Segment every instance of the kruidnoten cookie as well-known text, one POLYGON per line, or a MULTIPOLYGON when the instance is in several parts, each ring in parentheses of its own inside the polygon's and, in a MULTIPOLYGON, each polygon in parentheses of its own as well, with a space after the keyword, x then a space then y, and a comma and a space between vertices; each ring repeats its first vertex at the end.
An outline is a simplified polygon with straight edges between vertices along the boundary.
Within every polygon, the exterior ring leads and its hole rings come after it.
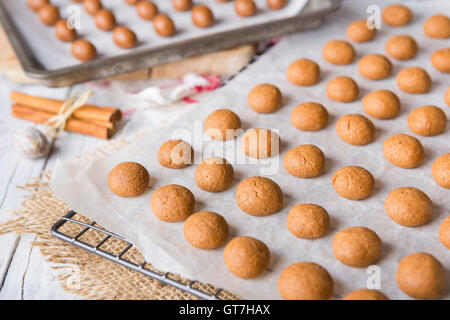
POLYGON ((418 46, 416 41, 411 36, 407 35, 397 35, 390 38, 387 42, 385 48, 387 54, 396 59, 402 60, 406 60, 411 59, 415 56, 418 50, 418 46))
POLYGON ((294 62, 288 67, 287 72, 287 77, 290 82, 296 85, 303 86, 308 86, 316 84, 319 80, 320 76, 320 68, 318 64, 311 60, 307 59, 299 59, 294 62))
POLYGON ((242 147, 244 154, 250 157, 255 158, 266 158, 274 156, 279 153, 280 139, 279 135, 275 132, 268 129, 256 128, 254 129, 249 129, 245 134, 242 140, 242 147))
POLYGON ((344 76, 340 76, 333 79, 327 84, 326 91, 327 96, 331 99, 340 102, 352 102, 358 99, 359 92, 359 88, 356 82, 352 78, 344 76))
POLYGON ((214 192, 220 192, 225 190, 229 188, 233 181, 234 177, 234 171, 232 166, 226 159, 214 157, 212 158, 205 159, 202 163, 197 166, 195 173, 195 181, 198 187, 205 191, 214 192))
POLYGON ((366 78, 372 80, 380 80, 389 77, 392 71, 392 64, 389 59, 382 55, 378 54, 371 54, 365 56, 359 60, 358 65, 358 70, 361 75, 366 78))
POLYGON ((330 219, 326 210, 322 207, 320 205, 303 203, 305 204, 296 204, 290 211, 287 217, 287 225, 290 232, 295 236, 299 238, 312 239, 322 237, 327 231, 330 224, 330 219))
POLYGON ((150 201, 151 209, 155 216, 159 219, 166 222, 178 222, 186 220, 192 213, 194 209, 195 201, 194 196, 190 190, 183 186, 174 184, 170 184, 159 188, 152 194, 150 201))
POLYGON ((447 216, 442 222, 439 229, 439 238, 441 243, 450 250, 450 216, 447 216))
POLYGON ((377 290, 367 289, 360 289, 353 291, 345 296, 342 300, 389 300, 387 296, 384 295, 384 294, 377 290))
POLYGON ((401 106, 400 100, 396 94, 389 90, 376 90, 366 95, 362 100, 363 109, 365 113, 372 117, 379 119, 390 119, 394 118, 399 114, 401 106))
POLYGON ((232 111, 228 109, 218 109, 210 114, 206 119, 204 123, 204 130, 212 139, 219 140, 224 140, 233 139, 236 135, 236 130, 241 128, 241 122, 239 116, 232 111))
POLYGON ((337 193, 343 197, 347 199, 354 200, 360 200, 364 199, 368 197, 373 193, 375 182, 374 178, 370 172, 365 169, 361 167, 355 166, 348 166, 340 169, 333 175, 331 183, 337 193))
POLYGON ((441 49, 434 52, 431 57, 431 61, 434 67, 439 71, 445 73, 450 73, 450 48, 443 48, 445 49, 441 49))
POLYGON ((261 84, 254 87, 249 93, 247 99, 249 106, 255 111, 259 113, 271 113, 277 110, 281 107, 282 101, 282 95, 280 90, 275 86, 271 84, 261 84))
POLYGON ((432 169, 432 175, 436 183, 445 188, 450 189, 450 153, 447 153, 440 156, 433 162, 432 169))
POLYGON ((190 144, 182 140, 176 139, 178 140, 170 140, 162 144, 158 152, 158 162, 163 166, 169 168, 176 169, 180 169, 188 166, 193 163, 194 157, 194 152, 190 144))
POLYGON ((295 107, 292 111, 290 115, 290 121, 293 126, 300 130, 307 131, 316 131, 325 128, 328 122, 329 116, 327 109, 323 105, 319 103, 313 102, 305 102, 295 107))
POLYGON ((198 212, 191 215, 187 218, 184 224, 184 234, 187 241, 189 243, 193 246, 200 249, 215 249, 222 246, 228 238, 229 232, 229 227, 224 217, 214 212, 208 211, 201 211, 203 212, 198 212))
POLYGON ((349 42, 342 40, 331 40, 323 47, 322 51, 322 55, 324 59, 333 64, 340 65, 347 65, 352 63, 355 57, 355 51, 353 47, 349 42))
POLYGON ((323 152, 317 147, 313 145, 300 145, 295 147, 287 152, 283 159, 283 164, 286 171, 290 174, 297 177, 302 178, 311 178, 316 177, 322 174, 324 168, 325 158, 323 152))
POLYGON ((424 136, 432 136, 440 134, 444 132, 447 122, 447 118, 445 112, 441 109, 435 106, 429 105, 426 106, 418 107, 411 112, 408 117, 408 125, 411 130, 415 133, 424 136))
POLYGON ((386 139, 383 145, 383 153, 386 159, 393 164, 401 168, 410 169, 418 167, 423 161, 425 157, 424 149, 422 145, 419 140, 414 137, 404 134, 396 134, 386 139))
POLYGON ((436 38, 445 39, 450 37, 450 20, 448 16, 440 14, 429 17, 424 24, 424 32, 428 37, 432 38, 436 38))
POLYGON ((362 115, 358 114, 348 114, 343 116, 337 121, 336 128, 336 132, 339 137, 344 141, 352 145, 360 146, 368 144, 374 140, 375 134, 375 127, 372 121, 366 117, 362 115))
POLYGON ((351 40, 357 42, 366 42, 370 41, 374 39, 376 33, 376 29, 374 28, 370 29, 367 25, 367 21, 365 20, 357 20, 349 24, 346 30, 347 37, 351 40))
POLYGON ((410 23, 412 19, 412 14, 411 10, 407 7, 403 5, 399 4, 395 4, 388 6, 383 10, 382 14, 382 18, 385 23, 391 26, 397 27, 406 25, 410 23))
POLYGON ((122 162, 116 166, 112 169, 108 176, 108 186, 112 192, 119 196, 126 197, 135 197, 140 195, 144 193, 147 189, 149 185, 150 176, 147 170, 143 166, 138 163, 134 162, 122 162))
POLYGON ((432 81, 428 73, 423 69, 419 67, 412 67, 403 69, 397 74, 396 79, 397 84, 400 89, 405 92, 415 94, 420 94, 427 93, 431 89, 432 81))

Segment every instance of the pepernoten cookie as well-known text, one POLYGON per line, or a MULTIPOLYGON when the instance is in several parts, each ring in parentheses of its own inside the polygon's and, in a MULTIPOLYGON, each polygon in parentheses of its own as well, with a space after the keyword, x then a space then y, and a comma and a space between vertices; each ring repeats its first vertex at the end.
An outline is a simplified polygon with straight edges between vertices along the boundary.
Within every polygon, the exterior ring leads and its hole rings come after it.
POLYGON ((311 178, 316 177, 322 174, 324 167, 325 158, 323 152, 317 147, 313 145, 300 145, 288 151, 283 158, 283 164, 286 171, 290 174, 297 177, 302 178, 311 178))
POLYGON ((241 278, 247 279, 254 278, 263 273, 270 263, 270 252, 267 246, 261 241, 251 237, 245 236, 240 236, 232 239, 226 246, 224 252, 224 258, 227 268, 234 274, 241 278))
POLYGON ((396 59, 403 60, 407 60, 413 58, 416 54, 418 50, 418 46, 416 41, 411 36, 407 35, 397 35, 390 38, 387 42, 385 48, 386 52, 392 57, 396 59))
POLYGON ((365 56, 359 60, 358 65, 358 70, 361 75, 366 78, 372 80, 380 80, 389 77, 392 71, 392 64, 389 59, 382 55, 378 54, 371 54, 365 56))
POLYGON ((323 58, 329 62, 333 64, 340 65, 347 65, 352 63, 355 57, 355 51, 353 47, 349 42, 342 40, 331 40, 323 47, 322 52, 323 58))
POLYGON ((352 145, 360 146, 365 145, 373 141, 375 136, 375 127, 372 121, 366 117, 362 115, 358 114, 350 114, 343 116, 337 121, 336 128, 337 135, 344 141, 352 145))
POLYGON ((151 209, 155 216, 159 219, 166 222, 178 222, 186 220, 187 217, 191 215, 194 209, 195 201, 194 196, 190 190, 183 186, 174 184, 170 184, 159 188, 152 194, 150 201, 151 209))
POLYGON ((396 277, 397 284, 402 291, 412 298, 421 299, 438 299, 444 294, 446 287, 445 270, 440 261, 430 254, 423 252, 417 252, 407 256, 401 260, 398 266, 396 277))
POLYGON ((226 159, 214 157, 212 158, 205 159, 202 163, 197 166, 195 173, 195 181, 198 187, 205 191, 214 192, 220 192, 228 189, 233 181, 234 177, 234 171, 232 166, 226 159))
POLYGON ((232 111, 228 109, 218 109, 210 114, 206 119, 204 123, 204 130, 212 139, 219 140, 224 140, 233 139, 236 135, 236 130, 241 129, 241 122, 239 116, 232 111))
POLYGON ((388 5, 383 11, 382 14, 382 18, 385 23, 391 26, 397 27, 406 25, 410 23, 412 19, 412 14, 411 10, 407 7, 403 5, 399 4, 388 5))
POLYGON ((329 116, 327 109, 323 105, 319 103, 313 102, 305 102, 295 107, 292 111, 290 115, 290 121, 293 126, 300 130, 307 131, 316 131, 325 128, 328 122, 329 116))
POLYGON ((143 166, 138 163, 134 162, 122 162, 116 166, 112 169, 108 176, 108 186, 112 192, 119 196, 126 197, 134 197, 138 196, 142 194, 147 190, 149 183, 150 177, 148 172, 143 166))
POLYGON ((376 29, 374 28, 370 29, 367 25, 367 21, 365 20, 356 20, 348 25, 347 30, 346 28, 346 33, 349 39, 356 42, 365 42, 370 41, 374 38, 376 33, 376 29))
POLYGON ((304 203, 306 204, 296 204, 290 211, 287 217, 287 225, 290 232, 295 236, 299 238, 312 239, 322 237, 327 231, 330 224, 330 219, 326 210, 322 207, 318 205, 304 203))
POLYGON ((273 85, 264 83, 256 86, 249 92, 247 99, 249 106, 256 112, 265 114, 274 112, 280 108, 282 101, 282 96, 281 92, 278 87, 273 85))
POLYGON ((364 227, 351 227, 338 232, 333 239, 332 247, 334 255, 340 262, 353 267, 363 268, 372 264, 380 257, 382 250, 382 242, 378 235, 373 231, 364 227))
POLYGON ((388 297, 379 291, 370 289, 360 289, 353 291, 345 296, 342 300, 389 300, 388 297))
POLYGON ((290 65, 287 70, 287 77, 290 82, 296 85, 303 86, 308 86, 316 84, 319 80, 320 74, 320 68, 318 64, 311 60, 307 59, 300 59, 295 61, 290 65))
POLYGON ((397 84, 400 89, 405 92, 415 94, 420 94, 427 93, 431 89, 432 81, 428 73, 423 69, 419 67, 412 67, 403 69, 397 74, 396 79, 397 84))
POLYGON ((441 243, 450 250, 450 216, 447 216, 442 222, 439 229, 439 238, 441 243))
POLYGON ((265 216, 270 215, 282 209, 283 203, 283 196, 281 188, 275 182, 270 179, 262 177, 251 177, 243 180, 236 189, 236 200, 240 209, 249 214, 255 216, 265 216))
POLYGON ((450 108, 450 87, 448 87, 444 95, 444 100, 448 107, 449 106, 450 108))
POLYGON ((396 94, 389 90, 379 90, 368 93, 362 100, 363 110, 370 116, 379 119, 390 119, 394 118, 399 114, 401 105, 400 100, 396 94))
POLYGON ((432 169, 432 175, 436 183, 445 188, 450 189, 450 153, 447 153, 440 156, 433 162, 432 169))
POLYGON ((450 48, 443 48, 445 49, 441 49, 434 52, 431 57, 431 61, 434 67, 439 71, 445 73, 450 73, 450 48))
POLYGON ((242 147, 244 154, 250 157, 255 158, 266 158, 271 157, 278 154, 279 150, 280 142, 280 138, 278 134, 268 129, 257 128, 253 129, 249 129, 245 134, 242 140, 242 147))
POLYGON ((433 204, 430 198, 425 193, 418 189, 410 187, 401 187, 395 189, 389 193, 385 200, 385 209, 388 215, 392 220, 401 225, 411 227, 415 227, 423 225, 432 219, 433 211, 433 204))
POLYGON ((409 114, 408 119, 408 125, 411 130, 415 133, 424 136, 432 136, 440 134, 444 132, 447 122, 447 118, 445 112, 441 109, 435 106, 427 105, 415 109, 409 114))
POLYGON ((183 168, 188 166, 193 163, 194 157, 194 152, 190 144, 182 140, 176 139, 178 140, 170 140, 162 144, 158 152, 158 162, 163 166, 168 168, 177 169, 183 168))
POLYGON ((450 37, 450 19, 447 15, 437 14, 427 19, 425 23, 424 24, 424 32, 428 37, 435 38, 445 39, 450 37))
POLYGON ((222 246, 228 238, 229 232, 229 227, 224 217, 214 212, 208 211, 204 211, 202 212, 198 212, 193 214, 187 218, 184 224, 184 234, 187 241, 193 246, 200 249, 215 249, 222 246))
POLYGON ((326 91, 327 96, 331 99, 340 102, 351 102, 355 101, 358 97, 359 93, 359 88, 356 82, 352 78, 344 76, 340 76, 333 79, 327 84, 326 91))
POLYGON ((331 182, 336 192, 343 197, 352 200, 361 200, 366 198, 370 196, 374 190, 375 180, 371 173, 365 169, 361 167, 355 166, 348 166, 340 169, 333 175, 331 182))
POLYGON ((415 168, 419 166, 423 161, 425 157, 424 149, 422 145, 419 140, 414 137, 404 134, 395 134, 385 140, 382 150, 385 157, 388 161, 397 166, 402 168, 409 169, 415 168))
POLYGON ((278 289, 282 298, 286 300, 326 300, 330 298, 332 294, 334 285, 332 278, 326 269, 316 263, 308 262, 300 262, 292 264, 283 270, 278 279, 278 289))

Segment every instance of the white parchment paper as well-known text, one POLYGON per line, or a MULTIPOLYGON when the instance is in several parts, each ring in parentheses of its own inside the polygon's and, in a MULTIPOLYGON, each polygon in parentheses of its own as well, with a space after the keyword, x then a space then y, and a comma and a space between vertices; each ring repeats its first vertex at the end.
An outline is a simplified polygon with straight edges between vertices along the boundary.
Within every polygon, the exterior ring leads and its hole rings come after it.
MULTIPOLYGON (((112 10, 116 17, 117 23, 125 25, 135 32, 139 41, 139 46, 132 50, 142 50, 224 31, 234 30, 242 27, 294 16, 300 12, 308 0, 290 0, 285 8, 278 10, 270 10, 267 6, 265 0, 256 0, 259 14, 246 18, 239 17, 234 11, 233 2, 222 3, 215 0, 196 0, 195 4, 205 4, 212 10, 216 21, 214 25, 205 29, 195 27, 191 20, 190 11, 180 12, 173 9, 171 0, 154 0, 161 12, 169 15, 176 25, 177 31, 175 36, 168 38, 158 36, 154 30, 152 22, 141 19, 137 14, 135 6, 130 6, 122 0, 102 0, 103 7, 112 10)), ((54 28, 46 26, 40 22, 38 15, 26 6, 26 0, 3 0, 3 4, 8 11, 37 59, 44 67, 50 70, 76 65, 80 62, 70 55, 71 44, 59 41, 54 34, 54 28)), ((80 22, 81 28, 78 32, 80 36, 92 42, 97 48, 99 57, 111 57, 128 53, 131 51, 119 48, 113 43, 112 33, 99 30, 95 25, 94 18, 85 12, 81 3, 75 3, 70 0, 53 0, 52 4, 58 6, 61 16, 65 18, 74 11, 68 11, 70 7, 78 8, 81 15, 80 22)))
MULTIPOLYGON (((426 17, 439 12, 450 12, 450 4, 444 1, 407 2, 414 12, 414 22, 409 26, 398 28, 383 26, 372 43, 354 43, 358 59, 368 53, 384 53, 384 44, 391 35, 407 33, 415 37, 420 47, 417 57, 410 61, 394 61, 394 74, 406 66, 422 66, 429 72, 433 80, 432 90, 428 94, 414 95, 401 92, 396 85, 394 75, 380 82, 363 79, 357 72, 356 62, 348 66, 333 66, 321 58, 321 48, 328 40, 345 38, 345 27, 352 20, 365 17, 366 8, 372 1, 345 1, 341 10, 320 29, 297 34, 287 37, 223 88, 203 97, 202 102, 175 123, 157 130, 107 159, 95 161, 90 165, 74 166, 58 163, 54 171, 51 187, 55 194, 76 210, 95 220, 101 225, 133 242, 155 267, 228 289, 247 299, 280 299, 276 284, 279 273, 292 262, 313 261, 325 267, 333 277, 335 285, 334 298, 339 298, 353 290, 366 287, 371 278, 366 269, 353 268, 342 264, 334 257, 331 245, 333 237, 339 230, 354 226, 365 226, 377 232, 384 244, 382 256, 378 261, 381 290, 392 299, 408 298, 395 284, 395 274, 398 263, 405 255, 424 250, 439 259, 448 270, 450 266, 450 253, 438 240, 439 223, 450 213, 450 191, 439 186, 433 181, 431 173, 432 162, 439 156, 450 151, 449 125, 443 134, 433 137, 423 137, 412 134, 407 125, 407 116, 414 108, 428 104, 439 106, 450 116, 450 109, 445 104, 443 98, 445 90, 450 84, 450 77, 438 72, 432 67, 429 57, 437 49, 448 46, 448 41, 425 38, 421 27, 426 17), (153 190, 170 183, 176 183, 188 187, 195 195, 197 203, 195 210, 213 210, 223 215, 231 227, 232 236, 249 235, 264 241, 271 250, 272 256, 270 267, 262 276, 249 280, 240 279, 228 271, 224 264, 223 249, 204 251, 191 247, 185 240, 183 234, 183 223, 164 223, 155 218, 148 204, 153 190), (224 107, 234 110, 241 118, 245 129, 257 127, 278 129, 282 140, 281 157, 259 164, 236 164, 236 159, 243 156, 239 146, 242 135, 236 140, 237 150, 234 155, 220 143, 204 139, 203 144, 193 140, 194 132, 199 129, 197 121, 204 120, 211 111, 224 107), (157 151, 162 142, 174 137, 181 137, 193 143, 198 157, 201 150, 210 150, 213 144, 217 150, 228 150, 226 158, 234 164, 236 179, 231 189, 221 193, 213 194, 200 190, 194 183, 195 165, 181 170, 173 170, 161 167, 157 161, 157 151), (335 133, 335 125, 338 118, 349 113, 362 113, 361 98, 371 90, 390 89, 398 94, 402 102, 401 114, 394 120, 372 120, 377 128, 376 140, 365 147, 351 146, 340 140, 335 133), (270 217, 254 217, 241 212, 235 201, 235 188, 243 178, 265 174, 280 185, 285 195, 284 209, 270 217), (403 227, 393 222, 384 211, 384 199, 392 189, 404 186, 412 186, 422 190, 434 201, 434 218, 424 226, 416 228, 403 227), (323 238, 312 240, 299 239, 290 234, 286 225, 286 215, 295 203, 316 203, 324 207, 331 215, 331 229, 323 238), (138 198, 126 199, 115 196, 107 188, 107 175, 114 166, 123 161, 136 161, 146 166, 151 176, 151 190, 138 198), (334 172, 346 165, 357 165, 368 169, 377 180, 374 195, 362 201, 352 201, 340 197, 331 186, 331 178, 334 172), (324 175, 313 179, 300 179, 289 175, 283 168, 281 158, 288 150, 300 144, 314 144, 323 150, 327 159, 324 175), (426 159, 419 168, 408 170, 395 167, 382 156, 382 145, 386 138, 395 133, 406 133, 417 137, 425 147, 426 159), (300 132, 289 123, 290 112, 296 105, 306 101, 318 101, 328 108, 331 119, 326 129, 316 132, 300 132), (268 115, 255 114, 246 104, 246 95, 252 87, 264 82, 276 84, 284 94, 284 105, 278 112, 268 115), (289 63, 301 57, 312 58, 320 64, 322 71, 320 83, 310 87, 298 87, 287 82, 285 71, 289 63), (352 103, 338 103, 326 98, 325 91, 326 83, 337 75, 350 75, 357 81, 361 89, 360 99, 352 103)), ((388 2, 379 0, 378 5, 382 7, 388 2)))

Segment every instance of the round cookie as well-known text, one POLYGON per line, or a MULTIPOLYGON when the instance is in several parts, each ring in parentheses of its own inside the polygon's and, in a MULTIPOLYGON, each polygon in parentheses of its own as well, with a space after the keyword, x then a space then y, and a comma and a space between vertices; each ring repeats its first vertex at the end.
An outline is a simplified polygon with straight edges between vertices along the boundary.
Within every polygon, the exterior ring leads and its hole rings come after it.
POLYGON ((363 109, 365 113, 372 117, 379 119, 390 119, 394 118, 399 114, 401 105, 400 100, 396 94, 389 90, 378 90, 368 93, 362 100, 363 109))
POLYGON ((283 164, 286 171, 290 174, 297 177, 302 178, 311 178, 316 177, 322 174, 324 167, 325 158, 323 152, 317 147, 313 145, 300 145, 293 148, 287 152, 283 158, 283 164))
POLYGON ((113 168, 108 175, 108 186, 111 191, 117 195, 124 197, 135 197, 140 195, 144 193, 147 189, 149 184, 150 178, 148 171, 143 166, 138 163, 134 162, 122 162, 113 168))
POLYGON ((329 216, 326 210, 320 206, 315 204, 296 204, 290 211, 287 217, 287 225, 290 232, 295 236, 299 238, 312 239, 321 237, 327 232, 330 222, 329 216))
POLYGON ((444 95, 444 100, 448 107, 449 105, 450 107, 450 87, 448 87, 444 95))
POLYGON ((206 119, 204 123, 204 131, 213 139, 218 140, 222 140, 233 139, 236 134, 236 130, 241 128, 241 122, 239 117, 235 113, 228 109, 218 109, 210 114, 206 119))
POLYGON ((135 33, 130 29, 126 27, 122 26, 118 26, 113 29, 113 39, 115 44, 119 47, 125 49, 130 49, 136 47, 137 43, 137 37, 135 33))
POLYGON ((308 86, 316 84, 319 80, 320 76, 320 68, 318 64, 311 60, 307 59, 299 59, 290 64, 287 70, 287 77, 290 82, 296 85, 303 86, 308 86))
POLYGON ((431 57, 431 61, 434 67, 439 71, 445 73, 450 73, 450 48, 443 48, 445 49, 441 49, 434 52, 431 57))
POLYGON ((254 1, 252 0, 235 0, 234 3, 234 9, 237 14, 242 17, 248 17, 252 16, 256 13, 257 9, 254 1))
POLYGON ((423 161, 425 157, 425 153, 422 145, 419 140, 411 136, 404 134, 395 134, 386 139, 383 145, 383 153, 386 159, 393 164, 401 168, 410 169, 418 167, 423 161))
POLYGON ((97 56, 97 51, 95 46, 90 42, 86 40, 82 39, 78 39, 78 40, 73 41, 71 49, 71 54, 76 58, 79 60, 84 62, 89 61, 93 59, 97 56))
POLYGON ((322 52, 323 58, 329 62, 333 64, 340 65, 347 65, 352 63, 355 57, 355 51, 353 47, 349 42, 342 40, 331 40, 323 47, 322 52))
POLYGON ((450 250, 450 216, 447 216, 442 222, 439 229, 439 237, 440 241, 444 246, 450 250))
POLYGON ((38 11, 42 6, 49 4, 49 0, 27 0, 27 5, 30 9, 34 11, 38 11))
POLYGON ((440 156, 433 162, 432 169, 432 175, 436 183, 445 188, 450 189, 450 153, 448 153, 440 156))
POLYGON ((209 250, 221 247, 227 239, 229 234, 229 227, 224 217, 214 212, 208 211, 201 212, 198 212, 191 215, 187 218, 184 224, 184 236, 188 243, 197 248, 209 250))
POLYGON ((151 210, 156 217, 161 220, 167 222, 176 222, 183 221, 192 214, 193 210, 194 210, 195 200, 194 196, 190 190, 183 186, 174 184, 170 184, 159 188, 152 194, 150 201, 151 210))
POLYGON ((440 261, 428 253, 422 252, 417 252, 407 256, 401 260, 398 266, 396 277, 397 284, 402 291, 412 298, 421 299, 438 299, 444 294, 446 285, 445 270, 440 261))
POLYGON ((450 20, 448 16, 437 14, 427 19, 425 23, 424 24, 424 32, 428 37, 445 39, 450 37, 450 20))
POLYGON ((105 31, 109 31, 113 29, 116 25, 116 20, 114 15, 111 11, 106 9, 103 9, 98 11, 95 15, 95 20, 96 26, 100 29, 105 31))
POLYGON ((70 28, 68 25, 67 21, 63 19, 60 19, 55 23, 54 28, 56 37, 60 40, 64 42, 71 42, 75 40, 77 36, 77 32, 76 32, 75 28, 70 28))
MULTIPOLYGON (((141 0, 123 0, 129 5, 137 5, 137 3, 141 0)), ((85 0, 81 0, 83 1, 85 0)))
POLYGON ((255 277, 263 273, 270 263, 270 252, 267 246, 263 242, 251 237, 245 236, 240 236, 232 239, 226 246, 224 252, 224 258, 227 268, 234 274, 241 278, 247 279, 255 277))
POLYGON ((226 159, 220 158, 208 158, 198 165, 195 174, 195 181, 198 187, 205 191, 214 192, 220 192, 225 190, 229 188, 233 181, 234 177, 234 171, 232 166, 226 159))
POLYGON ((38 15, 42 23, 43 23, 48 26, 52 26, 53 25, 59 20, 60 20, 60 16, 58 8, 50 4, 46 4, 41 7, 38 11, 38 15))
POLYGON ((287 0, 267 0, 266 2, 268 7, 272 10, 278 10, 282 8, 286 5, 287 0))
POLYGON ((420 94, 428 92, 430 90, 432 82, 431 78, 425 70, 419 67, 412 67, 403 69, 397 74, 396 81, 399 88, 403 91, 409 93, 416 94, 420 94))
POLYGON ((192 0, 172 0, 172 5, 175 10, 180 11, 186 11, 190 9, 192 5, 192 0))
POLYGON ((411 112, 408 117, 408 125, 411 130, 415 133, 424 136, 432 136, 440 134, 444 132, 447 122, 447 118, 445 112, 441 109, 435 106, 428 105, 426 106, 418 107, 411 112))
POLYGON ((337 121, 336 128, 337 135, 344 141, 352 145, 360 146, 365 145, 373 141, 375 136, 375 127, 371 120, 364 116, 359 114, 349 114, 344 116, 343 116, 337 121))
POLYGON ((336 192, 343 197, 352 200, 361 200, 366 198, 370 196, 374 189, 375 182, 374 178, 370 172, 365 169, 361 167, 355 166, 349 166, 339 169, 333 176, 331 182, 336 192))
POLYGON ((242 148, 244 153, 248 156, 254 158, 266 158, 271 157, 275 155, 279 152, 280 139, 278 134, 268 129, 255 128, 257 129, 249 129, 245 134, 242 141, 242 148))
POLYGON ((367 267, 375 262, 380 257, 382 250, 382 242, 378 235, 373 231, 364 227, 351 227, 338 232, 333 239, 332 248, 335 257, 341 262, 349 266, 361 268, 367 267))
POLYGON ((164 14, 159 14, 153 18, 153 26, 156 33, 161 36, 166 37, 170 37, 174 35, 176 31, 176 29, 175 25, 170 17, 164 14))
POLYGON ((249 93, 247 99, 249 106, 255 111, 259 113, 271 113, 275 111, 280 108, 282 101, 282 95, 280 91, 276 86, 269 84, 261 84, 254 87, 249 93))
POLYGON ((359 88, 356 82, 352 78, 344 76, 338 76, 330 81, 327 85, 326 89, 326 93, 329 98, 336 101, 341 102, 352 102, 358 99, 359 92, 359 88))
POLYGON ((357 42, 365 42, 370 41, 374 39, 376 33, 376 29, 374 28, 372 29, 368 28, 366 20, 357 20, 349 24, 346 30, 347 37, 351 40, 357 42))
POLYGON ((157 15, 159 11, 158 8, 154 2, 145 0, 140 0, 136 5, 136 9, 139 16, 141 18, 145 20, 151 20, 157 15))
POLYGON ((380 291, 368 289, 360 289, 353 291, 345 296, 342 300, 389 300, 387 296, 386 296, 382 293, 380 291))
POLYGON ((397 35, 390 38, 387 42, 385 48, 386 52, 392 57, 396 59, 403 60, 407 60, 413 58, 416 54, 418 50, 418 45, 414 38, 408 35, 397 35))
POLYGON ((201 5, 196 5, 191 11, 191 17, 192 21, 197 27, 204 28, 210 27, 214 22, 214 16, 212 12, 207 6, 201 5))
POLYGON ((410 23, 412 19, 412 14, 411 10, 407 7, 403 5, 399 4, 394 4, 385 8, 382 13, 382 18, 385 23, 391 26, 397 27, 406 25, 410 23))
POLYGON ((240 209, 249 214, 255 216, 265 216, 270 215, 282 209, 283 203, 283 196, 281 188, 273 181, 264 177, 251 177, 243 180, 236 189, 236 200, 240 209))
POLYGON ((392 64, 389 59, 382 55, 378 54, 370 54, 372 55, 367 55, 360 59, 358 63, 358 70, 361 75, 366 78, 372 80, 380 80, 389 77, 392 71, 392 64))
POLYGON ((401 187, 395 189, 389 193, 385 200, 385 209, 388 215, 392 220, 401 225, 411 227, 415 227, 423 225, 431 219, 433 214, 433 204, 430 198, 425 193, 418 189, 410 187, 401 187))
POLYGON ((326 269, 316 263, 308 262, 300 262, 298 263, 292 264, 283 270, 278 279, 278 289, 282 298, 286 300, 326 300, 330 298, 332 294, 334 285, 332 278, 326 269))
POLYGON ((158 152, 158 162, 163 166, 169 168, 176 169, 180 169, 188 166, 193 163, 194 159, 194 151, 189 143, 182 140, 170 140, 162 144, 158 152))
POLYGON ((305 102, 295 107, 292 111, 290 115, 290 121, 293 126, 300 130, 307 131, 316 131, 325 128, 327 124, 329 119, 329 115, 327 110, 322 104, 314 102, 305 102))
POLYGON ((97 12, 103 8, 102 3, 100 0, 83 0, 83 7, 87 14, 94 16, 97 12))

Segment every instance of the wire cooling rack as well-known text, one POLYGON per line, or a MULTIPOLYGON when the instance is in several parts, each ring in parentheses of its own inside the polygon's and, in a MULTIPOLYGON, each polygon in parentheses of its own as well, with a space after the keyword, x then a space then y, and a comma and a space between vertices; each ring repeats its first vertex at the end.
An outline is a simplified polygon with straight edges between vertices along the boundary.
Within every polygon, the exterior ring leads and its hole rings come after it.
POLYGON ((194 280, 190 280, 183 282, 173 278, 169 272, 157 272, 145 267, 149 263, 145 262, 138 264, 126 258, 126 254, 134 245, 125 239, 115 234, 102 229, 95 222, 87 223, 76 219, 74 215, 78 214, 74 211, 70 211, 54 224, 51 229, 51 234, 55 237, 107 259, 157 280, 182 290, 203 299, 210 300, 221 300, 220 295, 223 289, 218 289, 213 293, 209 293, 194 286, 200 282, 194 280), (102 246, 111 239, 119 240, 123 245, 124 249, 118 253, 105 250, 102 246), (102 235, 102 240, 94 244, 90 244, 80 239, 87 231, 94 231, 102 235), (68 224, 75 224, 82 227, 81 231, 75 235, 71 235, 61 229, 68 224))

